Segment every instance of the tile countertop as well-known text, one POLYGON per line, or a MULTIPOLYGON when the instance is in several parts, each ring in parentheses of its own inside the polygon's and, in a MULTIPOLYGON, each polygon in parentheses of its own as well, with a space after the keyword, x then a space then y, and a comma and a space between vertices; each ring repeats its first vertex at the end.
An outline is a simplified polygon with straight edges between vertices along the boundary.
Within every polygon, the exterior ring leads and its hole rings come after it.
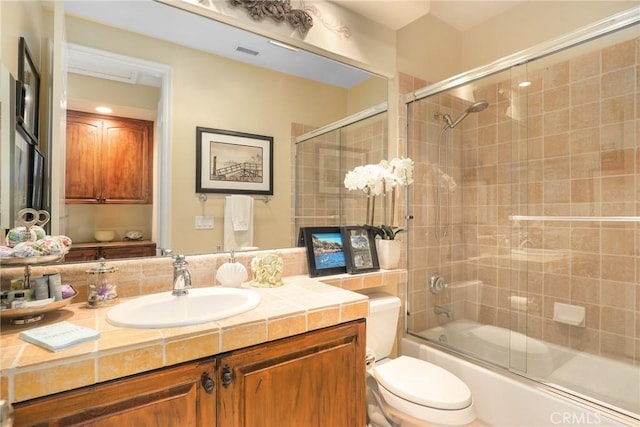
POLYGON ((209 356, 366 317, 368 313, 368 300, 366 296, 304 276, 289 276, 284 279, 284 286, 273 288, 250 288, 260 293, 262 298, 259 306, 248 312, 221 320, 192 326, 157 329, 136 329, 115 327, 106 321, 106 314, 109 308, 93 309, 86 308, 85 303, 75 303, 47 315, 43 321, 28 327, 3 323, 0 338, 0 396, 12 402, 18 402, 209 356), (83 343, 55 353, 19 339, 17 334, 23 330, 64 320, 98 330, 101 335, 99 340, 83 343))

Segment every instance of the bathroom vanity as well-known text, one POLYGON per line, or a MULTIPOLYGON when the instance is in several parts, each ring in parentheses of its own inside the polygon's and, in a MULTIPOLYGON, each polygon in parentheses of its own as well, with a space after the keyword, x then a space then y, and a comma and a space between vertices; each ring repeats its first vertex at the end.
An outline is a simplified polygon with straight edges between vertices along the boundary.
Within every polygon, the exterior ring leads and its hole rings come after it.
MULTIPOLYGON (((83 303, 72 304, 45 321, 52 322, 65 320, 97 329, 101 335, 99 339, 53 353, 18 339, 19 328, 4 325, 0 340, 2 355, 2 392, 11 400, 16 412, 15 425, 75 425, 89 422, 93 425, 154 425, 157 418, 164 424, 187 425, 250 426, 261 425, 334 425, 357 426, 365 424, 365 318, 368 313, 368 301, 365 296, 303 276, 285 277, 285 285, 277 288, 251 288, 261 294, 261 305, 248 312, 213 322, 182 327, 151 329, 136 329, 116 327, 105 321, 109 308, 87 309, 83 303)), ((386 275, 377 273, 378 283, 386 275)))
POLYGON ((355 321, 195 361, 97 385, 86 387, 57 395, 15 405, 16 425, 73 425, 87 423, 94 425, 157 425, 159 420, 165 425, 204 426, 324 426, 365 426, 364 343, 365 321, 361 319, 355 321))

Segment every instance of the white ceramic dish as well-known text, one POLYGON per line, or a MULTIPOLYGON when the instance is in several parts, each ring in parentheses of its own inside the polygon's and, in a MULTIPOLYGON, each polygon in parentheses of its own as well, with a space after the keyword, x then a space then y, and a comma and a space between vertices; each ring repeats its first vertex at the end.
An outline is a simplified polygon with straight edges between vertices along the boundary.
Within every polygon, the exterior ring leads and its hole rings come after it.
POLYGON ((97 230, 95 231, 94 232, 94 238, 99 242, 108 242, 112 241, 115 237, 115 232, 112 230, 97 230))

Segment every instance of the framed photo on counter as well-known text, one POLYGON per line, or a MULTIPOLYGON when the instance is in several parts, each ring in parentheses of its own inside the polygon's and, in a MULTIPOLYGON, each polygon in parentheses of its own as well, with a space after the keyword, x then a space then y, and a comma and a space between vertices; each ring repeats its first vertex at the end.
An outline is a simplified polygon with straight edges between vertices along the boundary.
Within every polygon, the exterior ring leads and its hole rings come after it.
POLYGON ((375 236, 371 227, 365 226, 342 226, 341 231, 344 245, 347 273, 354 274, 375 271, 379 271, 379 263, 375 243, 375 236))
POLYGON ((314 277, 346 273, 346 262, 343 242, 340 227, 305 227, 301 228, 304 239, 304 243, 307 250, 307 262, 310 277, 314 277))

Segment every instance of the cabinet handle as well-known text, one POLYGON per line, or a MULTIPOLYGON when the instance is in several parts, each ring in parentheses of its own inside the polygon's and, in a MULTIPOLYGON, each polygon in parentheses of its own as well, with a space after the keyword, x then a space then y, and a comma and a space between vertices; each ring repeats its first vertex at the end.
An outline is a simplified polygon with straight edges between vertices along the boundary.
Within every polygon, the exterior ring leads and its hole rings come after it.
POLYGON ((205 371, 205 372, 202 373, 201 378, 201 383, 203 387, 207 394, 211 394, 213 391, 215 387, 215 381, 210 377, 209 373, 205 371))
POLYGON ((228 365, 225 365, 222 371, 222 383, 225 388, 232 384, 235 379, 235 375, 231 369, 228 365))

